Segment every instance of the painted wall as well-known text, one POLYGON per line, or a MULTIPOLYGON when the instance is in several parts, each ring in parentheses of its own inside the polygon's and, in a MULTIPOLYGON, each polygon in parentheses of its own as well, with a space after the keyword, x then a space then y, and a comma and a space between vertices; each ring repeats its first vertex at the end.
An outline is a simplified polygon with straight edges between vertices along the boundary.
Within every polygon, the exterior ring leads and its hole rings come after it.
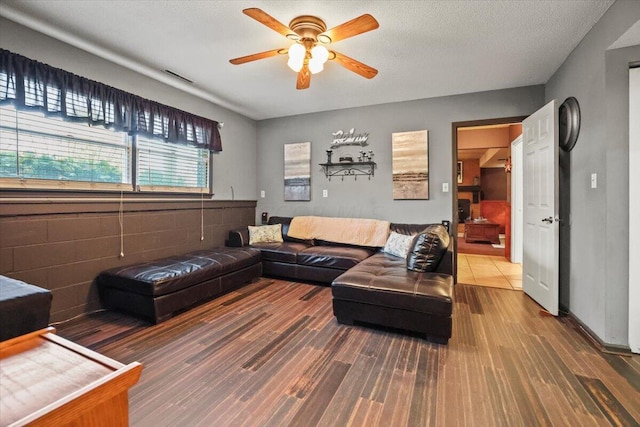
POLYGON ((510 143, 516 139, 516 138, 522 134, 522 124, 520 123, 521 124, 510 125, 509 128, 509 143, 510 143))
POLYGON ((33 59, 185 111, 226 123, 221 132, 224 151, 214 154, 212 163, 214 200, 184 202, 171 195, 161 195, 169 201, 161 203, 144 202, 144 194, 131 193, 124 196, 137 202, 124 204, 124 232, 125 258, 118 258, 120 237, 117 202, 109 201, 110 194, 91 193, 92 197, 104 198, 104 202, 92 203, 75 202, 70 204, 44 202, 44 210, 37 207, 39 203, 15 204, 3 197, 39 197, 35 192, 0 192, 0 274, 20 279, 51 290, 54 294, 51 321, 59 321, 99 308, 100 304, 93 279, 104 269, 182 253, 204 247, 223 246, 228 230, 252 224, 255 216, 255 201, 239 201, 256 198, 256 122, 250 119, 195 96, 157 81, 0 17, 0 47, 33 59), (201 219, 204 223, 204 241, 200 240, 201 219))
POLYGON ((141 197, 134 200, 126 196, 123 206, 122 236, 119 219, 119 196, 103 195, 103 202, 83 201, 81 193, 79 199, 53 203, 47 198, 38 203, 11 202, 16 192, 0 192, 0 274, 11 277, 51 290, 53 294, 51 322, 61 321, 101 308, 95 278, 101 271, 212 247, 224 246, 229 230, 252 225, 255 212, 255 201, 202 201, 195 197, 190 201, 145 202, 141 197), (125 257, 119 257, 121 240, 125 257))
POLYGON ((617 0, 585 37, 545 86, 546 101, 556 98, 560 102, 572 95, 579 100, 582 115, 580 135, 577 144, 570 155, 563 154, 561 176, 562 202, 569 206, 570 216, 564 211, 566 241, 560 244, 567 247, 561 258, 561 301, 579 320, 605 343, 624 346, 628 345, 628 226, 629 222, 628 173, 628 63, 640 60, 640 46, 608 51, 609 47, 640 18, 640 2, 617 0), (598 187, 592 190, 590 183, 591 173, 597 173, 598 187))
POLYGON ((458 131, 458 150, 495 147, 508 147, 511 141, 510 136, 510 126, 500 128, 462 129, 458 131))
MULTIPOLYGON (((452 210, 452 192, 442 193, 442 183, 448 183, 451 190, 453 181, 452 156, 452 122, 527 115, 533 112, 543 105, 544 90, 541 85, 521 88, 451 96, 341 110, 266 120, 258 122, 257 170, 258 192, 264 189, 266 198, 258 198, 257 215, 264 211, 272 215, 319 215, 345 217, 365 217, 412 223, 439 222, 444 219, 451 220, 452 210), (392 200, 391 133, 419 130, 429 130, 429 200, 392 200), (368 150, 374 150, 374 160, 378 166, 370 181, 365 177, 332 178, 329 182, 318 164, 326 161, 325 150, 329 148, 333 133, 339 130, 348 131, 352 128, 358 133, 369 132, 368 150), (283 202, 283 143, 312 142, 311 202, 283 202), (328 198, 322 198, 322 192, 328 190, 328 198)), ((353 148, 355 156, 359 149, 353 148)))
POLYGON ((510 178, 510 175, 506 173, 503 168, 481 168, 481 186, 483 194, 483 200, 507 200, 508 188, 508 182, 510 178))
POLYGON ((231 186, 235 200, 254 199, 256 194, 255 156, 256 132, 255 121, 192 95, 125 68, 1 17, 0 18, 0 47, 44 63, 149 99, 198 115, 212 119, 225 124, 221 131, 223 146, 223 152, 214 154, 212 163, 214 200, 230 200, 232 196, 231 186))

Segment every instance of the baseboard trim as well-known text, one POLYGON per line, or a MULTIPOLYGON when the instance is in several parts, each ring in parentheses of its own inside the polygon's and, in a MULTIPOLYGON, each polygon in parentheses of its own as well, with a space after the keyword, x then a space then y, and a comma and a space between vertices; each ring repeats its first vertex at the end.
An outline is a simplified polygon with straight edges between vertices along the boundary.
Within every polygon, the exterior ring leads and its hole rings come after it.
POLYGON ((567 314, 567 319, 578 332, 581 333, 594 348, 604 353, 617 355, 631 357, 633 354, 629 346, 610 344, 603 342, 594 332, 575 316, 572 312, 568 311, 567 314))

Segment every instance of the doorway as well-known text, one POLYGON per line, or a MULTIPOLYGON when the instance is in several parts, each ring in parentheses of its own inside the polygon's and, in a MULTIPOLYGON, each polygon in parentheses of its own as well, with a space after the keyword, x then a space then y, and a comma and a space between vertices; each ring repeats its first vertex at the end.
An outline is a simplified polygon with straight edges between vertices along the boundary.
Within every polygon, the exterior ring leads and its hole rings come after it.
POLYGON ((454 172, 453 183, 453 233, 455 237, 456 278, 459 283, 465 283, 511 289, 521 289, 521 276, 522 268, 520 264, 510 262, 512 242, 511 235, 511 202, 512 198, 511 171, 511 143, 522 134, 522 121, 527 116, 452 123, 454 172))

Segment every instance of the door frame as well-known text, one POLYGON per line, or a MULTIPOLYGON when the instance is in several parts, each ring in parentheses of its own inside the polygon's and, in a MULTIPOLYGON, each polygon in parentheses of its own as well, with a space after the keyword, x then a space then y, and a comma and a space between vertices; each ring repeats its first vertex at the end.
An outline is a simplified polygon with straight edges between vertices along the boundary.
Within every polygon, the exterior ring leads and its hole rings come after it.
POLYGON ((511 262, 521 264, 523 255, 523 237, 523 187, 523 136, 521 135, 511 142, 512 171, 511 194, 511 262))
POLYGON ((457 240, 458 218, 457 208, 458 200, 457 168, 458 156, 458 142, 457 133, 459 128, 468 127, 494 125, 520 123, 529 116, 514 116, 512 117, 507 117, 487 119, 456 122, 452 122, 452 155, 451 172, 452 204, 451 208, 452 210, 452 226, 451 230, 454 235, 454 283, 457 283, 457 261, 458 249, 457 240))

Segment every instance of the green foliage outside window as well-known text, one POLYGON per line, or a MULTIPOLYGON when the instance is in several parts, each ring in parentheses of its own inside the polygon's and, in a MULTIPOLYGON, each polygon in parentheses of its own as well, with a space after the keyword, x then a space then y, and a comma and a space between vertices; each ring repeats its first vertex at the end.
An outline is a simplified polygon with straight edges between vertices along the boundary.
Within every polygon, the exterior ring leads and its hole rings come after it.
POLYGON ((63 158, 58 158, 51 155, 30 153, 28 152, 22 153, 18 165, 16 152, 0 152, 0 177, 9 177, 66 180, 117 183, 122 182, 122 171, 104 160, 93 161, 85 159, 63 158))

